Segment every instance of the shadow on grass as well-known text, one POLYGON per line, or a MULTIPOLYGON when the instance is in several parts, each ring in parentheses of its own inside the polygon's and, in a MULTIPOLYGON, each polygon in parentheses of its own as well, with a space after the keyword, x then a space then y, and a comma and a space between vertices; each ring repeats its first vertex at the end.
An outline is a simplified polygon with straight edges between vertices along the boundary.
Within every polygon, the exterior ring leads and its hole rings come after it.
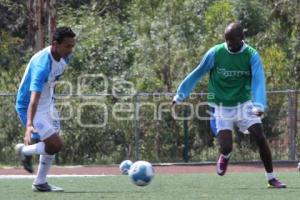
POLYGON ((279 190, 277 191, 282 190, 282 191, 287 190, 292 191, 297 190, 299 193, 300 187, 295 187, 291 186, 293 187, 281 188, 272 188, 262 187, 258 188, 244 187, 237 188, 235 189, 242 190, 271 190, 269 191, 275 190, 279 190))
MULTIPOLYGON (((97 194, 95 193, 102 194, 115 194, 128 193, 132 193, 133 191, 65 191, 60 193, 61 194, 77 194, 75 193, 81 194, 85 194, 83 193, 89 194, 90 192, 90 194, 94 193, 97 194)), ((136 193, 148 193, 145 191, 134 191, 135 194, 136 193)))

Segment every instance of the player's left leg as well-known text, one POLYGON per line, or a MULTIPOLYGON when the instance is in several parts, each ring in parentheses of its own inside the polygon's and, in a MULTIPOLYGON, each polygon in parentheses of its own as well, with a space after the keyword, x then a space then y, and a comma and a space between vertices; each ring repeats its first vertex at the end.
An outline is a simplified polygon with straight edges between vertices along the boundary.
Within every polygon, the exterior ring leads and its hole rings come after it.
POLYGON ((40 117, 45 119, 44 123, 44 127, 48 127, 44 133, 41 137, 41 139, 45 145, 44 148, 46 154, 41 154, 40 157, 37 175, 33 183, 32 188, 34 191, 49 192, 60 192, 64 190, 63 189, 52 185, 47 184, 47 175, 49 171, 56 154, 61 151, 62 147, 63 147, 63 143, 62 139, 59 134, 60 128, 60 123, 58 113, 56 109, 55 108, 49 113, 48 113, 40 117))
POLYGON ((255 108, 252 103, 253 102, 246 102, 239 108, 239 112, 238 113, 240 114, 239 119, 236 123, 239 128, 241 132, 245 133, 249 132, 249 133, 254 139, 259 149, 259 151, 260 157, 263 163, 266 173, 266 177, 268 181, 269 187, 279 188, 283 188, 287 186, 276 179, 273 170, 272 157, 270 149, 263 131, 261 118, 254 113, 253 110, 255 108))
POLYGON ((266 171, 266 177, 268 181, 268 185, 269 187, 280 188, 284 188, 287 186, 276 178, 273 171, 273 167, 272 160, 271 151, 267 142, 265 135, 264 135, 261 123, 255 123, 248 128, 248 130, 255 140, 258 146, 259 150, 260 157, 264 165, 264 167, 266 171))
POLYGON ((61 149, 63 144, 61 139, 58 133, 56 133, 43 140, 45 144, 45 150, 46 154, 42 155, 40 155, 39 164, 38 168, 37 175, 33 183, 32 188, 34 191, 49 192, 49 191, 54 192, 60 192, 64 190, 62 189, 52 185, 47 184, 47 175, 50 169, 52 163, 55 157, 55 154, 59 152, 61 149))
POLYGON ((267 173, 271 173, 273 172, 273 168, 272 161, 271 152, 266 139, 265 135, 263 134, 262 125, 258 123, 256 123, 249 127, 248 130, 253 138, 255 139, 257 145, 258 145, 260 157, 264 165, 265 169, 267 173))

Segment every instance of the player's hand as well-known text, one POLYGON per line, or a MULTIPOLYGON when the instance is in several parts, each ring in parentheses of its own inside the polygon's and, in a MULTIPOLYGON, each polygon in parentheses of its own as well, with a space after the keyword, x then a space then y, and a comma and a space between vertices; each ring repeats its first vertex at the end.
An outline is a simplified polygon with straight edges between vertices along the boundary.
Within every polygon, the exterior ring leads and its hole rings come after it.
POLYGON ((30 145, 31 143, 31 137, 32 133, 37 132, 32 125, 28 126, 26 128, 24 139, 24 144, 26 145, 30 145))

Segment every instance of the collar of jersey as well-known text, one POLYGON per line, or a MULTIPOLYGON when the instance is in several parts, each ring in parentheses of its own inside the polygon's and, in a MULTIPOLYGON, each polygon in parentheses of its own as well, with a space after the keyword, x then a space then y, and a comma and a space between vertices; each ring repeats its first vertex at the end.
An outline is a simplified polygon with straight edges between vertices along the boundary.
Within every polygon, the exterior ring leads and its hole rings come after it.
POLYGON ((241 49, 237 52, 231 52, 228 48, 228 46, 226 42, 224 42, 225 47, 227 51, 231 54, 237 54, 241 53, 246 49, 247 45, 243 40, 243 45, 241 49))
POLYGON ((48 46, 47 49, 48 53, 49 53, 52 60, 52 62, 59 63, 65 60, 63 58, 62 59, 61 57, 59 61, 55 60, 51 52, 51 46, 48 46))

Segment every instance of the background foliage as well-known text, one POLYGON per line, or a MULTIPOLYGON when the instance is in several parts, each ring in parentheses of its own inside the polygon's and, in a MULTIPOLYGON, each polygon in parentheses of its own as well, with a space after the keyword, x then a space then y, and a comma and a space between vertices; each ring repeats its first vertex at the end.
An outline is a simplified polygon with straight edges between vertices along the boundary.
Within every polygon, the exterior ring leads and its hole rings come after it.
MULTIPOLYGON (((268 90, 289 89, 299 89, 300 69, 300 44, 299 40, 300 14, 298 1, 292 0, 171 0, 154 0, 150 1, 136 0, 105 0, 101 1, 91 0, 57 0, 57 13, 58 26, 70 25, 77 35, 77 44, 73 59, 62 80, 71 82, 75 93, 77 89, 78 77, 85 74, 102 74, 108 77, 109 87, 108 93, 111 93, 116 80, 125 80, 133 83, 135 92, 174 92, 181 81, 199 62, 203 54, 212 46, 223 41, 222 35, 226 24, 239 20, 244 26, 247 37, 246 41, 259 51, 264 63, 268 90)), ((126 157, 134 157, 134 121, 115 121, 110 118, 108 125, 104 128, 95 129, 78 127, 77 116, 62 123, 66 146, 60 157, 63 163, 107 163, 118 162, 126 157)), ((26 1, 0 0, 0 69, 0 92, 15 93, 27 63, 33 53, 27 33, 26 23, 28 23, 26 1)), ((143 108, 139 126, 142 157, 156 161, 181 160, 183 151, 183 122, 175 121, 171 116, 164 116, 163 120, 150 120, 153 109, 143 108)), ((208 122, 194 119, 188 123, 190 146, 189 156, 195 160, 205 160, 216 159, 208 153, 218 151, 209 132, 208 122)), ((1 98, 0 129, 2 156, 12 151, 12 144, 21 140, 23 132, 13 111, 14 98, 1 98)), ((280 128, 287 118, 275 116, 279 113, 285 113, 287 106, 286 96, 269 97, 269 112, 274 114, 267 115, 265 119, 265 128, 267 136, 271 139, 275 137, 280 138, 287 130, 280 128)), ((83 118, 88 121, 98 119, 103 121, 103 116, 95 111, 95 107, 86 107, 83 118)), ((96 79, 89 82, 89 87, 83 92, 90 94, 101 91, 102 84, 96 79)), ((125 100, 110 97, 100 100, 94 98, 94 102, 102 102, 109 106, 125 100)), ((63 101, 69 103, 71 108, 75 108, 84 100, 75 98, 63 101)), ((202 83, 197 85, 195 92, 206 92, 207 78, 202 83)), ((243 151, 244 145, 242 136, 238 135, 236 141, 239 151, 243 151)), ((169 102, 171 97, 164 97, 159 100, 169 102)), ((59 87, 58 92, 64 93, 67 89, 59 87)), ((127 88, 118 88, 124 92, 131 93, 127 88)), ((149 97, 140 101, 155 101, 149 97)), ((127 102, 135 102, 133 98, 128 98, 127 102)), ((7 162, 7 157, 0 159, 7 162)), ((190 101, 197 103, 195 99, 190 101)))

